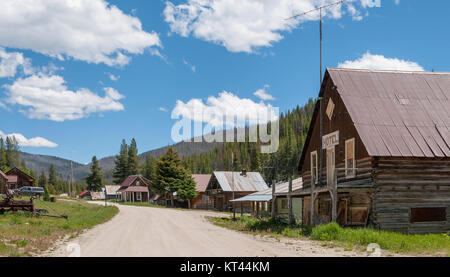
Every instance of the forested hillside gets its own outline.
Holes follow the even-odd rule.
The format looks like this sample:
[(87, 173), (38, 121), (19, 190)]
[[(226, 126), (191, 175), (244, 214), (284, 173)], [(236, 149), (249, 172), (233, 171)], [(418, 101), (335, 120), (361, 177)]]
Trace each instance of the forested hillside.
[(225, 143), (209, 152), (204, 154), (194, 155), (182, 158), (184, 165), (193, 173), (210, 173), (214, 170), (240, 170), (244, 168), (251, 171), (259, 171), (263, 173), (265, 180), (271, 183), (274, 180), (285, 180), (292, 174), (296, 175), (296, 169), (300, 153), (306, 138), (310, 122), (312, 117), (315, 101), (311, 99), (302, 107), (298, 106), (294, 109), (280, 115), (280, 144), (277, 152), (272, 154), (260, 154), (260, 143)]

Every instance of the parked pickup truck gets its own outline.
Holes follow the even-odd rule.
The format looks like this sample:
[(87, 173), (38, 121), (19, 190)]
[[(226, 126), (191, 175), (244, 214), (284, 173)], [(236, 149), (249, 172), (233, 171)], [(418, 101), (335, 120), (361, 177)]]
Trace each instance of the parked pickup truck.
[(18, 193), (21, 195), (26, 196), (40, 196), (44, 194), (44, 188), (40, 187), (32, 187), (26, 186), (18, 189), (17, 192)]

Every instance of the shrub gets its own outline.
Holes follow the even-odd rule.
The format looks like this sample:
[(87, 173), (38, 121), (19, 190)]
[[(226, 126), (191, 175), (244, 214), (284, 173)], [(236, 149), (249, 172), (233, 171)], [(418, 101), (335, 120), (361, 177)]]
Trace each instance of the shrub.
[(336, 223), (332, 223), (324, 225), (320, 225), (312, 229), (311, 236), (312, 239), (325, 241), (338, 240), (340, 236), (341, 233), (343, 233), (343, 229)]

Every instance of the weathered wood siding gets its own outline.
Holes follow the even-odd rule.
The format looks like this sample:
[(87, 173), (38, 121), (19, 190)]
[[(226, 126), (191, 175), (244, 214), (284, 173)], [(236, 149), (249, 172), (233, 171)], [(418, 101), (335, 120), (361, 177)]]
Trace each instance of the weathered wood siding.
[[(335, 148), (335, 160), (336, 168), (341, 168), (345, 167), (345, 141), (354, 138), (355, 140), (355, 153), (356, 165), (357, 167), (365, 165), (369, 156), (358, 134), (346, 107), (345, 106), (339, 94), (334, 90), (332, 88), (334, 84), (330, 78), (325, 85), (323, 105), (323, 136), (339, 130), (339, 144)], [(326, 150), (320, 150), (320, 117), (317, 109), (316, 114), (310, 125), (311, 131), (309, 139), (306, 142), (303, 151), (306, 151), (305, 157), (301, 164), (301, 173), (303, 180), (304, 187), (308, 187), (311, 186), (311, 152), (317, 151), (318, 155), (318, 159), (320, 159), (320, 151), (323, 151), (322, 174), (322, 181), (326, 183)], [(329, 100), (331, 98), (335, 106), (331, 121), (325, 113)], [(319, 104), (316, 105), (318, 110)], [(318, 168), (320, 163), (318, 161)]]
[[(380, 158), (375, 158), (374, 162), (377, 169), (374, 178), (376, 185), (376, 189), (374, 193), (374, 215), (373, 222), (377, 228), (396, 231), (406, 233), (433, 233), (446, 232), (450, 230), (450, 159), (442, 159)], [(411, 209), (414, 208), (446, 208), (446, 221), (434, 222), (411, 222)]]

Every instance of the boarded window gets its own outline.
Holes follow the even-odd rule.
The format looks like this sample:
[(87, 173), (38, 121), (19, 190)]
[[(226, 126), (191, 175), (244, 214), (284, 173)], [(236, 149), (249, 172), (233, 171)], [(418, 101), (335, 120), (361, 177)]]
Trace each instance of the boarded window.
[(311, 180), (313, 184), (317, 184), (318, 182), (318, 174), (317, 155), (317, 151), (313, 151), (315, 152), (311, 152)]
[(434, 207), (432, 208), (411, 208), (411, 221), (412, 223), (417, 222), (433, 222), (446, 221), (446, 208), (444, 207)]
[(355, 141), (354, 139), (350, 139), (345, 142), (345, 157), (346, 169), (350, 169), (351, 170), (346, 170), (346, 176), (349, 177), (353, 177), (356, 175), (355, 168), (356, 168), (355, 163)]
[(330, 98), (327, 106), (326, 113), (329, 119), (330, 119), (331, 121), (332, 117), (334, 110), (335, 105), (331, 98)]

